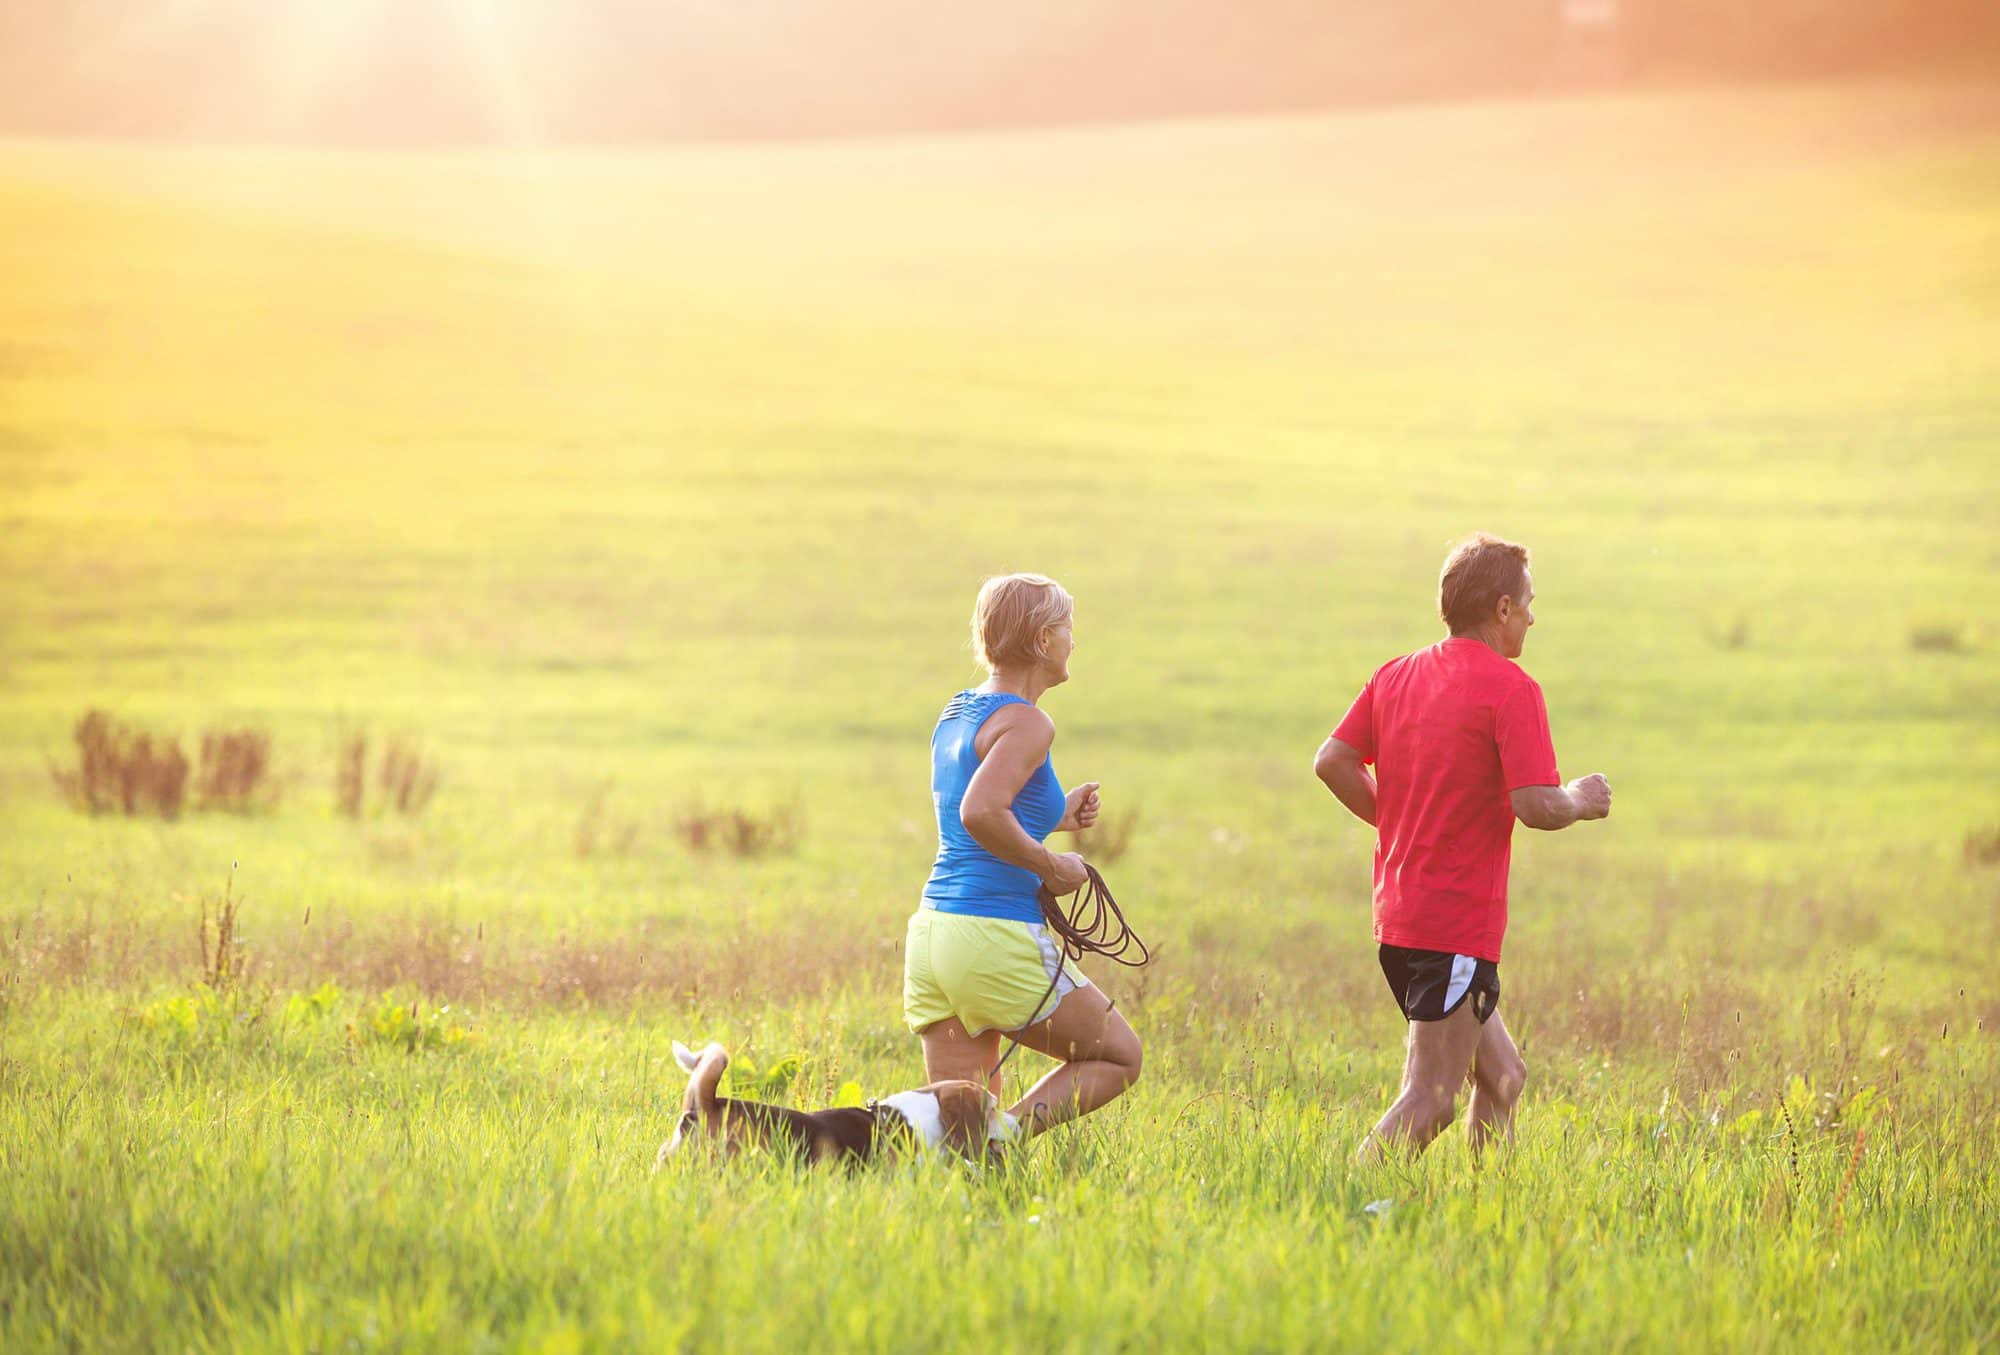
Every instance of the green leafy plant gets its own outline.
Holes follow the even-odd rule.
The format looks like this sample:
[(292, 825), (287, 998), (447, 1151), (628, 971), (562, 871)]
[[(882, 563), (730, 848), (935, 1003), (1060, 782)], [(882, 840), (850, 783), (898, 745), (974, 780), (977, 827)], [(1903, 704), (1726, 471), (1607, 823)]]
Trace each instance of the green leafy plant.
[(780, 1056), (761, 1069), (749, 1055), (732, 1054), (730, 1063), (723, 1076), (720, 1089), (722, 1095), (741, 1099), (775, 1101), (783, 1098), (804, 1067), (804, 1058), (796, 1053)]
[(310, 1026), (322, 1023), (330, 1016), (342, 996), (340, 988), (330, 980), (311, 993), (292, 994), (287, 1000), (283, 1012), (284, 1021), (291, 1026)]
[(479, 1040), (466, 1014), (416, 998), (406, 1000), (400, 996), (386, 994), (364, 1005), (347, 1027), (356, 1044), (378, 1044), (396, 1046), (409, 1053), (456, 1048)]
[(135, 1017), (140, 1028), (168, 1048), (182, 1052), (220, 1046), (233, 1039), (262, 1029), (267, 1003), (261, 998), (244, 991), (223, 991), (199, 981), (185, 991), (142, 1004)]

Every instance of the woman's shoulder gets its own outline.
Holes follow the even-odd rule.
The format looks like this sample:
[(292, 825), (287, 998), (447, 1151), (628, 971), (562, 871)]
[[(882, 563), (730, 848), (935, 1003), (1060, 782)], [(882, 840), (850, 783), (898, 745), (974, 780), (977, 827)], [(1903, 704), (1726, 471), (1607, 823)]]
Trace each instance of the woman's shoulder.
[(960, 692), (949, 700), (939, 718), (939, 726), (958, 721), (977, 733), (982, 757), (993, 739), (1004, 733), (1020, 732), (1049, 743), (1053, 743), (1054, 725), (1050, 717), (1035, 704), (1016, 694), (969, 689)]
[[(996, 733), (1019, 731), (1045, 743), (1053, 743), (1055, 726), (1051, 717), (1037, 705), (1015, 695), (1009, 700), (997, 703), (988, 709), (983, 720), (983, 727)], [(989, 694), (998, 697), (1012, 694)]]
[(1021, 700), (1007, 693), (986, 692), (976, 689), (965, 689), (948, 698), (939, 717), (941, 721), (968, 718), (980, 722), (1003, 707)]
[(1002, 710), (1022, 707), (1031, 710), (1040, 710), (1034, 704), (1018, 694), (1001, 691), (990, 691), (974, 688), (960, 691), (947, 700), (942, 715), (947, 718), (962, 715), (990, 715)]

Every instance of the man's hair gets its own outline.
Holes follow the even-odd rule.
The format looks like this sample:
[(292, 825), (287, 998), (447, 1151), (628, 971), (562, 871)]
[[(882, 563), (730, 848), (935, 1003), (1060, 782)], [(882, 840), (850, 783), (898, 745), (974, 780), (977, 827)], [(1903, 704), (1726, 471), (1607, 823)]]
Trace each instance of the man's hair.
[(1474, 630), (1491, 618), (1502, 595), (1523, 601), (1529, 556), (1528, 548), (1479, 531), (1457, 543), (1446, 558), (1439, 579), (1439, 613), (1454, 636)]
[(1043, 628), (1065, 623), (1072, 615), (1073, 599), (1056, 581), (1040, 574), (1018, 573), (988, 578), (980, 588), (972, 618), (972, 645), (977, 659), (991, 672), (1002, 666), (1032, 665), (1040, 657), (1035, 646)]

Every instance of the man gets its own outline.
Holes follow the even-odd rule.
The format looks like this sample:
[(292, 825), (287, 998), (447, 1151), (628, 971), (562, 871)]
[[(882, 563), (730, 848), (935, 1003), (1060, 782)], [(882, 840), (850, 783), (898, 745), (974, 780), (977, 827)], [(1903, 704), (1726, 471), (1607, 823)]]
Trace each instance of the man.
[(1453, 547), (1440, 574), (1439, 607), (1449, 638), (1384, 665), (1370, 679), (1316, 757), (1315, 772), (1342, 804), (1379, 833), (1374, 864), (1374, 927), (1382, 968), (1408, 1024), (1407, 1057), (1400, 1096), (1360, 1146), (1363, 1159), (1379, 1159), (1387, 1146), (1420, 1151), (1454, 1119), (1456, 1088), (1468, 1079), (1473, 1087), (1467, 1138), (1476, 1152), (1497, 1135), (1511, 1142), (1513, 1114), (1527, 1071), (1497, 1011), (1501, 946), (1507, 920), (1507, 877), (1514, 820), (1548, 831), (1609, 814), (1611, 794), (1603, 775), (1560, 784), (1541, 687), (1515, 664), (1534, 619), (1527, 549), (1480, 532)]

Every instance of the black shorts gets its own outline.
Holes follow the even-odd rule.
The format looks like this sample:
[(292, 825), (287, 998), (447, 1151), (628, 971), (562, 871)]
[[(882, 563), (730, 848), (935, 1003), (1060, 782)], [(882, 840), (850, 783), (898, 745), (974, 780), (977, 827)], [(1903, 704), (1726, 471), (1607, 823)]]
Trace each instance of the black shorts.
[(1497, 1008), (1501, 988), (1496, 963), (1480, 958), (1448, 952), (1413, 949), (1384, 944), (1379, 947), (1379, 960), (1387, 982), (1407, 1020), (1428, 1022), (1445, 1019), (1470, 997), (1477, 1020), (1483, 1025)]

